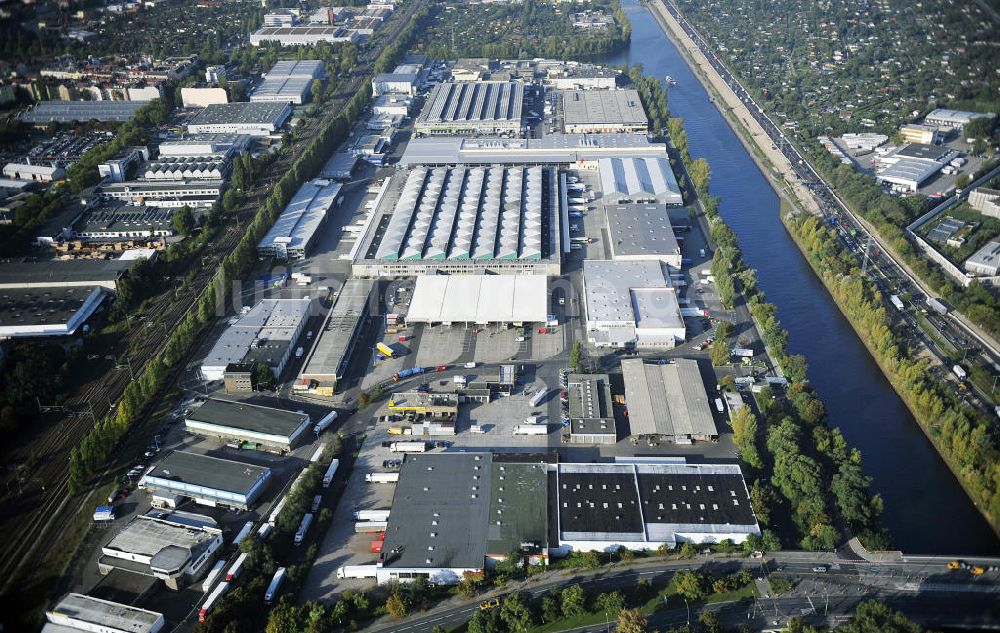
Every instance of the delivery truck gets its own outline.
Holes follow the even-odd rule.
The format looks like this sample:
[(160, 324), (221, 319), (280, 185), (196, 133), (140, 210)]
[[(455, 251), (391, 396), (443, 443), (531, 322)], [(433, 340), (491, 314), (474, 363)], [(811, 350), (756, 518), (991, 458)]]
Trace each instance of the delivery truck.
[(265, 604), (270, 605), (275, 599), (285, 578), (286, 572), (286, 567), (279, 567), (274, 574), (265, 594), (264, 601)]
[(319, 435), (335, 421), (337, 417), (337, 411), (331, 411), (318, 422), (313, 428), (314, 434)]
[(543, 435), (548, 434), (547, 425), (539, 424), (522, 424), (514, 426), (513, 433), (515, 435)]
[(313, 521), (314, 517), (313, 513), (306, 513), (303, 517), (299, 527), (294, 537), (294, 545), (301, 545), (303, 542)]
[(376, 345), (376, 349), (379, 353), (388, 358), (392, 358), (396, 356), (394, 350), (387, 345), (379, 341)]
[(967, 373), (962, 366), (955, 364), (952, 369), (953, 373), (962, 381), (966, 380), (967, 376)]
[(333, 478), (336, 473), (339, 466), (339, 459), (333, 459), (330, 465), (325, 473), (322, 481), (322, 485), (324, 488), (328, 488), (332, 482)]
[(399, 479), (399, 473), (367, 473), (364, 480), (369, 483), (397, 483)]

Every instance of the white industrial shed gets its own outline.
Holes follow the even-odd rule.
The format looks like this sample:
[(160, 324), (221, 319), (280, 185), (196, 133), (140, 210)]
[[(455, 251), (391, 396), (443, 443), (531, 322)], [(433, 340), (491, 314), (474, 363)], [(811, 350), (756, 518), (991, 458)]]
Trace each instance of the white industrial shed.
[(547, 315), (547, 279), (543, 276), (517, 275), (429, 275), (417, 277), (412, 301), (406, 319), (408, 323), (532, 323), (545, 322)]
[(658, 202), (670, 205), (682, 205), (683, 199), (677, 182), (666, 155), (657, 157), (629, 158), (602, 158), (598, 162), (602, 190), (605, 201), (618, 203), (637, 202)]

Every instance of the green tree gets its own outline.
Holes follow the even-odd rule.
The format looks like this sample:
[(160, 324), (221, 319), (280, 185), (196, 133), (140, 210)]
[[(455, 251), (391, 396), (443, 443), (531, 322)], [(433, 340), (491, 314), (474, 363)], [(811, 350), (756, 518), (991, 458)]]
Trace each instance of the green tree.
[(743, 407), (735, 412), (732, 416), (731, 423), (733, 428), (734, 442), (739, 449), (741, 458), (749, 465), (755, 468), (763, 468), (764, 464), (757, 448), (757, 420), (750, 407)]
[(401, 591), (397, 589), (396, 591), (391, 592), (386, 601), (386, 610), (391, 617), (398, 619), (405, 617), (409, 611), (407, 603)]
[(568, 618), (580, 615), (586, 612), (586, 594), (583, 588), (580, 584), (574, 584), (563, 589), (560, 595), (560, 604), (563, 615)]
[(523, 597), (518, 593), (514, 593), (509, 595), (505, 598), (500, 610), (500, 619), (506, 624), (507, 630), (511, 633), (526, 633), (532, 628), (534, 619), (533, 614), (529, 606)]
[(721, 366), (728, 365), (730, 361), (730, 355), (728, 338), (732, 327), (730, 323), (726, 321), (722, 321), (717, 328), (714, 341), (711, 346), (710, 353), (713, 366)]
[(175, 210), (172, 216), (172, 225), (175, 232), (184, 236), (190, 236), (195, 226), (195, 219), (191, 209), (188, 205), (185, 205)]
[(700, 573), (689, 571), (682, 571), (677, 574), (675, 578), (674, 583), (678, 595), (691, 601), (697, 601), (703, 598), (706, 592), (704, 577)]
[(554, 622), (560, 619), (562, 615), (560, 604), (560, 600), (551, 591), (543, 597), (541, 604), (541, 614), (543, 622), (548, 623)]
[(270, 390), (274, 389), (275, 379), (272, 369), (265, 363), (259, 362), (254, 365), (253, 372), (253, 377), (255, 389), (259, 391)]
[(583, 360), (582, 347), (580, 341), (576, 340), (572, 345), (569, 358), (570, 369), (575, 373), (583, 373), (584, 369), (583, 364)]
[(611, 618), (615, 618), (625, 607), (625, 598), (619, 591), (613, 591), (612, 592), (602, 593), (596, 597), (594, 603), (596, 611), (606, 614)]
[(467, 628), (469, 633), (503, 633), (504, 628), (499, 618), (499, 611), (495, 609), (481, 610), (475, 612), (470, 620)]

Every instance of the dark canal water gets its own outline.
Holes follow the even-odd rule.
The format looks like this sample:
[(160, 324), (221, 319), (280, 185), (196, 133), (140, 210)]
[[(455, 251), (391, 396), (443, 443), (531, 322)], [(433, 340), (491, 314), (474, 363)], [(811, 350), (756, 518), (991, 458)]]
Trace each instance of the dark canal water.
[(846, 321), (781, 224), (778, 214), (779, 199), (672, 43), (668, 40), (647, 10), (635, 0), (622, 0), (633, 26), (630, 49), (597, 61), (611, 65), (642, 63), (645, 72), (661, 78), (670, 74), (679, 83), (669, 89), (670, 114), (685, 118), (691, 156), (707, 158), (712, 168), (711, 192), (721, 198), (721, 214), (738, 235), (746, 261), (758, 270), (760, 287), (778, 308), (781, 321), (789, 331), (789, 349), (808, 358), (810, 380), (825, 403), (833, 424), (840, 427), (849, 444), (862, 450), (866, 470), (885, 502), (884, 519), (898, 547), (908, 553), (953, 553), (976, 554), (1000, 552), (1000, 541), (977, 511)]

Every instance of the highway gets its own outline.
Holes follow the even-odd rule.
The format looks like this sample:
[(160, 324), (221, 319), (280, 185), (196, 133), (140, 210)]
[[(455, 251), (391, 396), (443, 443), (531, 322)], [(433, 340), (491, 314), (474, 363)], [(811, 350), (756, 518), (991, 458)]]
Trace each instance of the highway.
[[(816, 171), (784, 133), (754, 100), (742, 83), (732, 75), (703, 37), (683, 16), (675, 5), (668, 0), (661, 3), (679, 23), (709, 61), (714, 69), (765, 131), (775, 147), (790, 163), (798, 178), (811, 193), (828, 224), (836, 228), (842, 242), (861, 264), (863, 269), (885, 295), (909, 295), (910, 306), (918, 313), (929, 313), (927, 300), (938, 297), (904, 265), (899, 262), (868, 223), (854, 214), (833, 189)], [(1000, 372), (1000, 351), (995, 341), (980, 333), (953, 311), (929, 320), (941, 336), (964, 354), (964, 358), (991, 365)], [(939, 360), (948, 359), (951, 355), (922, 333), (911, 316), (903, 319), (914, 331), (914, 336), (930, 349)], [(987, 395), (981, 393), (978, 398), (970, 394), (958, 394), (968, 402), (991, 415), (996, 414), (983, 399)]]
[[(590, 594), (615, 590), (630, 590), (643, 578), (662, 585), (677, 571), (699, 569), (729, 574), (746, 565), (760, 580), (769, 576), (786, 578), (796, 583), (791, 591), (781, 596), (761, 595), (755, 598), (705, 605), (670, 604), (650, 616), (649, 625), (655, 628), (678, 626), (697, 619), (697, 614), (704, 609), (715, 612), (724, 625), (747, 624), (756, 629), (785, 624), (792, 617), (800, 616), (815, 624), (834, 623), (851, 615), (861, 601), (876, 598), (905, 613), (914, 620), (930, 626), (950, 626), (1000, 628), (1000, 574), (994, 570), (976, 579), (965, 572), (946, 572), (942, 556), (876, 564), (840, 557), (845, 553), (777, 552), (766, 560), (751, 560), (722, 555), (701, 556), (692, 560), (653, 560), (591, 571), (574, 570), (554, 572), (526, 582), (511, 583), (500, 592), (488, 592), (471, 599), (451, 598), (430, 610), (401, 620), (384, 618), (366, 629), (378, 633), (398, 632), (421, 633), (431, 631), (434, 626), (452, 627), (468, 621), (482, 600), (518, 593), (537, 601), (548, 592), (579, 582)], [(576, 633), (607, 630), (603, 623), (566, 630)], [(829, 571), (820, 573), (812, 570), (818, 565), (826, 565)]]

